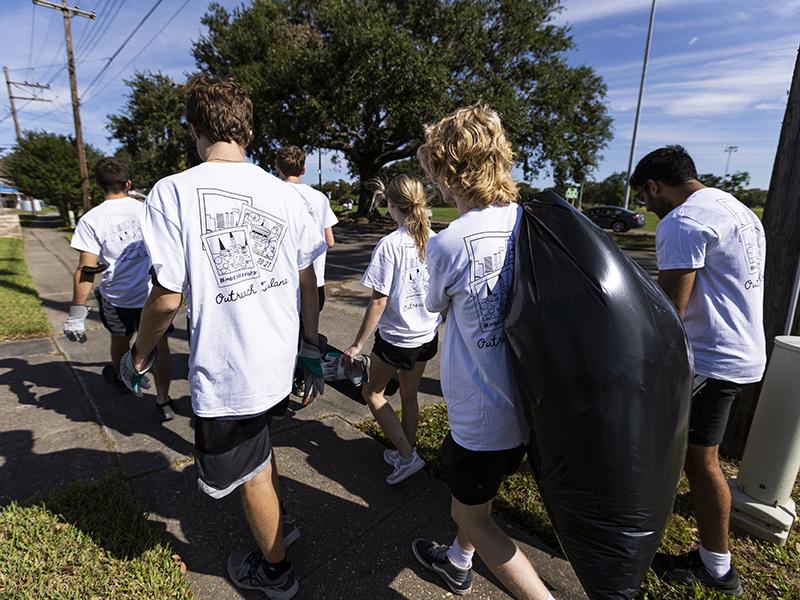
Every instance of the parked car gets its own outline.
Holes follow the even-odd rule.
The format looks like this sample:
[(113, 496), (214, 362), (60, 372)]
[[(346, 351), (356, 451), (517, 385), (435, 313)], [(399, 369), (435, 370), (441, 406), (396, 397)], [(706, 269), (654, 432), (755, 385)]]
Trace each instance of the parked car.
[(641, 227), (645, 224), (645, 217), (643, 214), (634, 212), (617, 206), (595, 206), (582, 211), (586, 216), (600, 227), (606, 229), (611, 229), (616, 232), (624, 232), (630, 229)]

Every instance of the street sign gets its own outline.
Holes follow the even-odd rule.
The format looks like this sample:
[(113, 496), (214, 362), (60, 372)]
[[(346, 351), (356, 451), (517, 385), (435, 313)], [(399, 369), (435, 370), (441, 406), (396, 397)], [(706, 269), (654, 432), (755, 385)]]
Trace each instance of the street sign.
[(578, 198), (578, 188), (572, 187), (566, 189), (565, 195), (565, 199), (570, 200), (577, 200)]

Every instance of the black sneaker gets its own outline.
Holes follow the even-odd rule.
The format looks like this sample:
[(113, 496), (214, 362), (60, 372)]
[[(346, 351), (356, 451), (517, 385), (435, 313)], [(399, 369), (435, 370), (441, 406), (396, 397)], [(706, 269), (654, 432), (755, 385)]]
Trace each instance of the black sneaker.
[(168, 399), (166, 403), (162, 404), (156, 399), (155, 405), (158, 418), (161, 422), (165, 422), (173, 419), (175, 415), (172, 404), (172, 400)]
[(473, 577), (471, 569), (463, 569), (456, 566), (448, 559), (447, 554), (449, 547), (421, 539), (417, 539), (412, 542), (412, 551), (417, 560), (425, 567), (439, 574), (453, 593), (459, 595), (467, 594), (472, 588)]
[(732, 564), (730, 570), (724, 577), (716, 577), (707, 569), (703, 563), (698, 549), (681, 555), (673, 555), (661, 553), (657, 553), (654, 558), (651, 567), (659, 578), (672, 583), (692, 585), (698, 584), (726, 595), (739, 596), (744, 595), (738, 572)]
[(232, 553), (229, 558), (227, 564), (228, 573), (234, 583), (239, 587), (248, 589), (259, 590), (272, 600), (289, 600), (299, 592), (299, 584), (291, 566), (282, 574), (274, 579), (268, 578), (263, 567), (263, 557), (260, 551), (237, 551)]

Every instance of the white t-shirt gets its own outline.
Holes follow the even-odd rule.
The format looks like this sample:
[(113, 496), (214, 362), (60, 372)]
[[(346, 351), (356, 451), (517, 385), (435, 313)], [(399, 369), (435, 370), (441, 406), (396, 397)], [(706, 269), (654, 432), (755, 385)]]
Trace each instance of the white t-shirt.
[(525, 443), (526, 437), (519, 425), (519, 409), (515, 395), (516, 388), (507, 351), (503, 324), (514, 272), (514, 245), (522, 209), (516, 204), (471, 210), (454, 221), (427, 244), (427, 263), (430, 276), (426, 307), (433, 312), (448, 311), (445, 326), (441, 363), (441, 382), (453, 438), (460, 446), (477, 451), (507, 450)]
[(83, 215), (77, 225), (70, 243), (72, 248), (98, 255), (101, 262), (108, 263), (108, 267), (102, 274), (99, 291), (111, 305), (122, 308), (142, 308), (149, 294), (150, 288), (150, 262), (143, 243), (140, 225), (140, 219), (144, 203), (129, 197), (106, 200)]
[(189, 374), (193, 411), (201, 417), (244, 416), (262, 413), (290, 394), (299, 332), (299, 271), (309, 266), (326, 247), (318, 228), (290, 187), (254, 164), (207, 162), (159, 181), (148, 194), (142, 219), (142, 234), (160, 285), (170, 290), (185, 293), (191, 314)]
[[(418, 347), (433, 340), (442, 317), (437, 313), (429, 312), (425, 306), (428, 284), (428, 271), (425, 263), (420, 261), (418, 251), (412, 238), (405, 227), (401, 227), (381, 239), (372, 252), (371, 261), (361, 280), (362, 285), (387, 296), (387, 303), (377, 327), (382, 338), (394, 346), (409, 348)], [(431, 230), (429, 239), (435, 235)]]
[[(318, 225), (321, 235), (325, 238), (325, 229), (333, 226), (338, 223), (338, 219), (330, 207), (329, 201), (326, 195), (310, 186), (303, 184), (289, 183), (299, 194), (299, 199), (301, 199), (306, 209), (312, 216)], [(314, 269), (318, 287), (324, 286), (325, 282), (324, 278), (326, 255), (326, 251), (314, 261)]]
[(656, 251), (659, 270), (696, 269), (696, 277), (683, 320), (694, 354), (695, 372), (700, 375), (741, 384), (751, 383), (761, 379), (766, 364), (765, 341), (763, 325), (763, 281), (766, 247), (763, 226), (754, 213), (728, 193), (714, 188), (704, 188), (691, 195), (684, 203), (670, 211), (659, 224), (656, 233)]

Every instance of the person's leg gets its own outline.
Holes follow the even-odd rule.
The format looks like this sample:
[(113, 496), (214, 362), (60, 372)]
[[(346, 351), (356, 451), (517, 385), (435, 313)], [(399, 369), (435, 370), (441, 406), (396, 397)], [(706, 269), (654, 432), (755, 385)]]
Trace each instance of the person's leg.
[(169, 391), (171, 380), (171, 358), (167, 335), (163, 335), (157, 346), (157, 358), (154, 367), (154, 375), (157, 398), (157, 404), (164, 405), (170, 402)]
[(399, 370), (399, 390), (401, 399), (402, 413), (401, 418), (403, 431), (408, 442), (413, 448), (416, 444), (416, 434), (418, 425), (419, 417), (418, 397), (417, 397), (419, 385), (427, 362), (416, 362), (414, 367), (411, 371)]
[(111, 334), (111, 339), (110, 350), (112, 365), (114, 366), (114, 370), (118, 377), (119, 366), (122, 358), (129, 349), (131, 336), (124, 336), (113, 334)]
[(693, 500), (701, 545), (709, 551), (723, 554), (728, 552), (729, 532), (729, 518), (731, 507), (731, 499), (729, 487), (720, 466), (718, 456), (718, 446), (705, 447), (689, 444), (686, 459), (685, 470)]
[(384, 393), (387, 384), (398, 369), (386, 363), (373, 353), (370, 358), (371, 362), (369, 381), (364, 384), (362, 389), (364, 398), (373, 415), (384, 433), (399, 452), (403, 460), (411, 457), (412, 447), (396, 414), (390, 404), (385, 400)]
[(452, 516), (459, 527), (459, 541), (473, 546), (483, 561), (508, 589), (515, 598), (522, 600), (546, 600), (550, 594), (528, 559), (515, 545), (511, 539), (503, 532), (491, 517), (491, 501), (475, 506), (464, 505), (453, 496), (451, 508)]
[(281, 523), (279, 498), (273, 482), (274, 472), (273, 461), (269, 466), (241, 486), (241, 493), (244, 509), (253, 535), (266, 561), (270, 563), (281, 563), (285, 558), (285, 551)]

